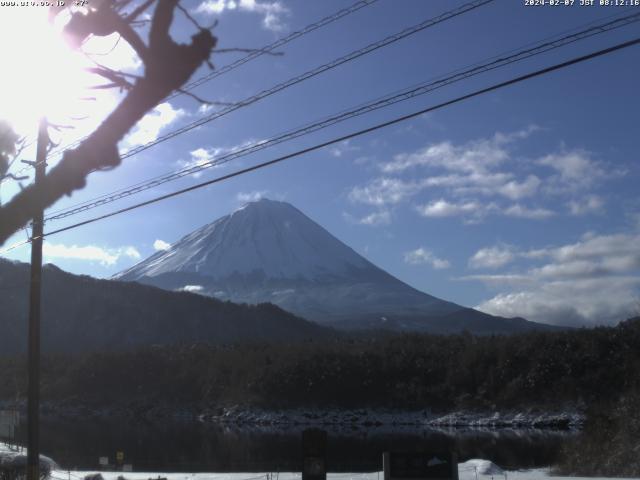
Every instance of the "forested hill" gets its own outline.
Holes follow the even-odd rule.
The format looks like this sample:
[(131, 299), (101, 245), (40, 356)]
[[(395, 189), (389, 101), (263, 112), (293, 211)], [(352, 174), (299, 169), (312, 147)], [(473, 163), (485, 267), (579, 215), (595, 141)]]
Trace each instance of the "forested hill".
[[(195, 413), (224, 406), (280, 408), (305, 407), (437, 409), (442, 410), (466, 409), (559, 408), (563, 405), (584, 406), (609, 401), (638, 386), (640, 365), (640, 317), (615, 327), (553, 332), (537, 332), (508, 336), (494, 336), (406, 334), (359, 340), (343, 339), (306, 341), (279, 345), (263, 344), (228, 346), (199, 345), (154, 347), (131, 351), (68, 357), (47, 357), (43, 381), (43, 400), (56, 402), (68, 399), (112, 409), (134, 404), (143, 408), (157, 406), (158, 399), (171, 408), (187, 409)], [(16, 384), (15, 378), (24, 378), (24, 363), (13, 359), (0, 360), (0, 398), (15, 398), (16, 390), (24, 392), (25, 385)]]
[[(67, 273), (52, 265), (45, 265), (43, 273), (42, 321), (42, 345), (45, 352), (69, 353), (96, 350), (120, 350), (143, 345), (207, 342), (217, 344), (247, 341), (288, 341), (312, 338), (318, 339), (333, 336), (333, 331), (299, 318), (271, 304), (252, 306), (235, 304), (185, 292), (173, 292), (134, 283), (103, 280)], [(29, 270), (29, 265), (0, 259), (0, 354), (12, 354), (26, 350)]]

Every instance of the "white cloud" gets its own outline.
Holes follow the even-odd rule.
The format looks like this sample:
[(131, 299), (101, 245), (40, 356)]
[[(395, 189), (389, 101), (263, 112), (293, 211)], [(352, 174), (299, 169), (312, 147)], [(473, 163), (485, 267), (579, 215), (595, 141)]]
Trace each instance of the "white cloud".
[(181, 109), (174, 109), (170, 103), (166, 102), (158, 105), (138, 122), (131, 133), (125, 139), (125, 143), (129, 146), (142, 145), (153, 141), (157, 139), (161, 131), (172, 123), (186, 114), (185, 110)]
[(512, 200), (518, 200), (522, 198), (532, 196), (536, 193), (541, 182), (537, 176), (533, 175), (529, 175), (524, 181), (520, 182), (512, 180), (499, 187), (497, 191), (504, 196)]
[(130, 246), (126, 247), (125, 247), (123, 252), (125, 256), (126, 256), (133, 259), (140, 259), (141, 257), (140, 253), (139, 252), (135, 247)]
[(580, 201), (574, 200), (569, 201), (567, 205), (571, 214), (578, 216), (597, 213), (602, 213), (604, 206), (604, 200), (600, 197), (596, 195), (589, 195)]
[(348, 197), (351, 201), (380, 207), (392, 204), (396, 204), (417, 193), (421, 188), (420, 184), (410, 181), (407, 182), (400, 179), (394, 178), (381, 177), (374, 180), (364, 187), (354, 187), (349, 194)]
[(630, 316), (640, 292), (640, 234), (626, 234), (596, 235), (592, 233), (583, 236), (580, 241), (570, 244), (526, 251), (511, 251), (513, 256), (544, 263), (530, 268), (521, 273), (467, 276), (462, 279), (481, 281), (495, 288), (500, 287), (509, 289), (478, 305), (478, 308), (489, 313), (505, 316), (522, 316), (531, 320), (557, 324), (611, 324)]
[(525, 206), (519, 204), (515, 204), (507, 208), (503, 211), (504, 215), (514, 217), (538, 220), (545, 219), (550, 217), (554, 215), (554, 212), (548, 209), (542, 208), (529, 208)]
[(512, 248), (508, 246), (500, 247), (496, 246), (496, 247), (483, 248), (477, 251), (469, 260), (469, 266), (476, 269), (481, 268), (489, 268), (493, 269), (502, 267), (511, 262), (516, 258)]
[(459, 145), (446, 141), (430, 145), (410, 154), (405, 153), (396, 155), (392, 161), (379, 165), (383, 173), (398, 175), (417, 168), (428, 169), (429, 175), (414, 176), (410, 179), (388, 176), (372, 180), (368, 185), (353, 188), (349, 196), (352, 201), (381, 206), (399, 203), (427, 189), (440, 189), (449, 194), (418, 207), (420, 214), (427, 217), (472, 216), (474, 221), (487, 214), (501, 212), (505, 215), (538, 218), (548, 216), (549, 212), (541, 210), (531, 210), (519, 205), (504, 208), (493, 202), (484, 202), (471, 198), (479, 196), (498, 196), (513, 200), (518, 200), (536, 195), (542, 182), (536, 175), (531, 174), (519, 179), (513, 172), (500, 170), (505, 163), (511, 160), (510, 145), (536, 132), (538, 127), (533, 126), (528, 128), (508, 134), (497, 133), (490, 138), (476, 140)]
[(507, 197), (513, 196), (515, 192), (519, 192), (530, 188), (529, 184), (525, 182), (519, 183), (513, 179), (513, 174), (502, 172), (470, 172), (470, 173), (462, 175), (456, 173), (452, 174), (429, 176), (423, 179), (421, 183), (424, 188), (435, 187), (448, 188), (454, 196), (462, 196), (472, 194), (481, 194), (486, 196), (501, 195)]
[(590, 260), (601, 259), (627, 259), (621, 263), (627, 265), (631, 268), (635, 267), (640, 268), (640, 235), (625, 234), (597, 235), (590, 233), (583, 236), (582, 241), (552, 249), (541, 250), (556, 261)]
[(461, 145), (454, 145), (448, 141), (428, 146), (411, 154), (400, 154), (395, 156), (393, 161), (380, 165), (383, 172), (390, 173), (401, 171), (419, 166), (435, 168), (442, 168), (450, 171), (467, 172), (485, 172), (504, 163), (511, 158), (507, 146), (515, 141), (526, 138), (539, 129), (535, 126), (531, 126), (525, 129), (507, 134), (498, 132), (493, 137), (471, 141)]
[(589, 152), (579, 150), (565, 151), (548, 155), (536, 161), (539, 165), (548, 167), (555, 171), (555, 174), (546, 179), (546, 189), (549, 193), (556, 194), (568, 193), (589, 188), (598, 182), (610, 176), (614, 176), (621, 172), (612, 171), (607, 172), (606, 166), (601, 162), (594, 160)]
[(559, 154), (554, 154), (548, 155), (540, 159), (539, 162), (542, 165), (548, 166), (556, 170), (560, 174), (563, 179), (577, 181), (591, 180), (593, 176), (602, 176), (604, 173), (586, 153), (582, 151), (573, 151)]
[(202, 176), (202, 170), (198, 169), (201, 167), (216, 168), (218, 167), (214, 165), (210, 165), (211, 161), (223, 153), (223, 149), (219, 148), (213, 148), (207, 149), (200, 147), (189, 152), (191, 157), (190, 160), (179, 160), (179, 166), (183, 169), (193, 169), (193, 173), (190, 174), (195, 178)]
[(404, 261), (409, 264), (418, 265), (426, 264), (431, 265), (435, 269), (446, 269), (451, 266), (449, 261), (447, 260), (436, 257), (431, 251), (422, 247), (404, 254)]
[(263, 19), (262, 21), (264, 28), (273, 31), (283, 31), (286, 27), (283, 22), (283, 17), (289, 15), (290, 11), (281, 1), (237, 0), (204, 0), (195, 10), (195, 12), (212, 15), (219, 15), (227, 11), (232, 11), (236, 10), (240, 11), (253, 12), (262, 15)]
[(391, 221), (391, 216), (389, 211), (381, 211), (379, 212), (374, 212), (360, 219), (359, 222), (360, 224), (373, 226), (384, 225), (388, 225)]
[(352, 145), (350, 140), (344, 140), (333, 147), (328, 151), (333, 157), (339, 158), (349, 153), (360, 151), (360, 147)]
[(576, 281), (558, 281), (540, 285), (535, 289), (499, 294), (477, 306), (478, 309), (487, 313), (508, 317), (519, 316), (535, 321), (566, 326), (591, 326), (599, 324), (614, 324), (633, 315), (635, 311), (640, 282), (640, 277), (615, 277), (613, 278), (599, 278)]
[(90, 261), (97, 261), (103, 266), (114, 266), (121, 258), (126, 257), (136, 260), (142, 257), (136, 248), (131, 246), (123, 247), (115, 249), (106, 249), (96, 246), (79, 246), (75, 245), (67, 246), (63, 244), (55, 244), (48, 242), (44, 242), (43, 247), (43, 254), (46, 259), (70, 259)]
[[(619, 176), (625, 172), (611, 168), (604, 162), (594, 160), (589, 152), (578, 150), (570, 151), (562, 150), (537, 159), (519, 158), (515, 152), (518, 143), (540, 129), (535, 125), (521, 130), (506, 134), (498, 132), (492, 136), (458, 144), (448, 141), (431, 144), (412, 153), (399, 153), (391, 160), (377, 165), (385, 176), (373, 179), (364, 185), (354, 187), (349, 194), (350, 201), (382, 207), (400, 204), (415, 197), (428, 195), (416, 208), (420, 215), (431, 218), (460, 217), (464, 223), (478, 223), (490, 215), (511, 217), (532, 220), (543, 220), (560, 214), (556, 206), (564, 203), (568, 209), (564, 212), (573, 215), (603, 212), (604, 199), (587, 191), (599, 182)], [(566, 196), (559, 204), (558, 195)]]
[(231, 161), (236, 162), (236, 166), (240, 161), (235, 158), (220, 159), (220, 157), (239, 151), (253, 145), (257, 145), (265, 140), (248, 139), (242, 143), (228, 147), (199, 147), (189, 152), (191, 158), (188, 160), (180, 160), (177, 162), (181, 169), (193, 169), (190, 175), (196, 178), (201, 177), (203, 169), (214, 168), (221, 168), (226, 163), (217, 164), (218, 161), (224, 162)]
[(382, 210), (376, 211), (359, 218), (346, 212), (343, 212), (343, 217), (347, 222), (358, 225), (375, 226), (387, 225), (391, 223), (391, 212), (387, 210)]
[(264, 191), (241, 192), (236, 195), (236, 199), (240, 202), (245, 203), (250, 202), (254, 202), (258, 201), (263, 198), (268, 194), (268, 190), (262, 190)]
[(200, 165), (208, 161), (212, 158), (218, 155), (223, 150), (219, 148), (206, 149), (201, 147), (200, 147), (196, 149), (189, 152), (193, 161)]
[(508, 153), (504, 147), (506, 142), (503, 137), (493, 137), (489, 139), (477, 140), (458, 146), (447, 141), (431, 145), (410, 154), (399, 154), (395, 156), (392, 162), (382, 164), (381, 169), (387, 173), (393, 173), (420, 166), (433, 168), (437, 167), (452, 171), (465, 172), (474, 172), (483, 171), (489, 168), (494, 167), (506, 161), (509, 157)]
[(425, 217), (442, 217), (457, 216), (465, 214), (479, 214), (483, 209), (482, 205), (474, 201), (459, 203), (451, 203), (444, 199), (440, 199), (417, 207), (419, 214)]
[(215, 105), (210, 103), (202, 103), (198, 108), (198, 113), (202, 115), (208, 114), (209, 113), (215, 109)]
[(505, 286), (512, 287), (531, 285), (534, 283), (530, 277), (525, 274), (481, 274), (477, 275), (468, 275), (457, 278), (458, 280), (467, 281), (479, 281), (485, 284), (496, 288)]
[(185, 286), (177, 290), (193, 293), (201, 293), (204, 291), (204, 287), (200, 285), (185, 285)]
[(232, 10), (236, 8), (236, 4), (235, 1), (221, 0), (206, 0), (199, 5), (195, 10), (200, 13), (215, 14), (219, 14), (223, 12), (227, 9)]
[(554, 212), (543, 208), (530, 208), (519, 204), (515, 204), (507, 207), (501, 207), (494, 202), (486, 203), (475, 200), (470, 200), (458, 202), (452, 202), (442, 198), (425, 204), (416, 206), (416, 210), (421, 216), (433, 218), (439, 218), (460, 216), (464, 217), (468, 223), (476, 223), (482, 221), (487, 215), (499, 215), (522, 218), (537, 220), (545, 219), (554, 215)]
[(153, 244), (154, 249), (158, 251), (165, 251), (170, 249), (171, 248), (171, 244), (164, 241), (160, 239), (156, 239)]

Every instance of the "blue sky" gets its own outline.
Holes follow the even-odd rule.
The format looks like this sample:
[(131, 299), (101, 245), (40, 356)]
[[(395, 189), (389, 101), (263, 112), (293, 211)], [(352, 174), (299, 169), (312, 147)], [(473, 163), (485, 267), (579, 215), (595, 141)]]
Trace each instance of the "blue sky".
[[(640, 95), (638, 91), (640, 48), (635, 47), (430, 113), (410, 121), (236, 179), (47, 239), (44, 258), (71, 272), (108, 277), (198, 227), (232, 211), (246, 201), (264, 196), (290, 202), (367, 258), (409, 284), (432, 295), (497, 314), (553, 323), (584, 325), (615, 322), (640, 310), (640, 202), (636, 193), (639, 176)], [(428, 29), (125, 160), (118, 170), (91, 175), (87, 188), (54, 206), (55, 210), (196, 162), (249, 142), (260, 140), (381, 96), (625, 10), (619, 7), (525, 7), (521, 1), (498, 0), (488, 5)], [(282, 56), (264, 56), (198, 88), (194, 93), (211, 100), (236, 101), (459, 5), (462, 1), (382, 0), (286, 46)], [(638, 23), (436, 91), (432, 93), (206, 171), (195, 178), (190, 177), (47, 226), (50, 230), (274, 157), (406, 113), (424, 108), (529, 71), (638, 36)], [(193, 1), (184, 3), (203, 24), (218, 19), (219, 48), (259, 47), (353, 3), (345, 0)], [(120, 145), (123, 151), (198, 118), (204, 109), (183, 95), (159, 107)], [(64, 145), (100, 119), (98, 113), (62, 138)], [(174, 36), (187, 39), (194, 28), (178, 16)], [(136, 63), (121, 45), (116, 64), (136, 69)], [(212, 59), (218, 68), (234, 60), (239, 54), (215, 54)], [(28, 247), (8, 253), (9, 258), (28, 260)], [(2, 187), (4, 202), (16, 187)], [(25, 238), (23, 231), (7, 243)]]

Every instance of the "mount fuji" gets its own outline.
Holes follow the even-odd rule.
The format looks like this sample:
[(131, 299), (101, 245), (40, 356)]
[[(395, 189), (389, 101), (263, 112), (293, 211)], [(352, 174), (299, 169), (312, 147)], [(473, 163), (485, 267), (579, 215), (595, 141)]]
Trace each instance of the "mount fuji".
[(323, 325), (344, 329), (384, 329), (450, 333), (465, 330), (475, 333), (511, 333), (552, 327), (518, 318), (510, 319), (496, 317), (434, 297), (413, 288), (368, 261), (290, 204), (266, 199), (244, 205), (237, 210), (187, 235), (164, 251), (160, 251), (114, 277), (119, 280), (140, 282), (171, 290), (186, 290), (234, 302), (255, 304), (269, 302), (300, 316)]

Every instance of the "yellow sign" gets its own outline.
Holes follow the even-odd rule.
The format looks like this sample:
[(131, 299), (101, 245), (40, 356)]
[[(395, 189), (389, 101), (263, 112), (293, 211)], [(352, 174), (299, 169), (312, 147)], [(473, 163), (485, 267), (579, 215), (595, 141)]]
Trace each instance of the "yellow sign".
[(124, 452), (120, 451), (116, 452), (116, 459), (118, 462), (122, 462), (124, 459)]

